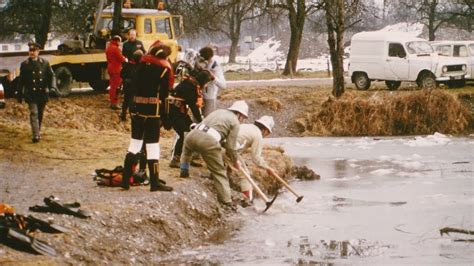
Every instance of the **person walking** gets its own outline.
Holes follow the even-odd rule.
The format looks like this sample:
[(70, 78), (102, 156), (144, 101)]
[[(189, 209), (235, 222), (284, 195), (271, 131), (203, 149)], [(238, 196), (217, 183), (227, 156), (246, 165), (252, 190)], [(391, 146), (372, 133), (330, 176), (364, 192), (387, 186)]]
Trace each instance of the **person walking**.
[(121, 187), (127, 191), (130, 187), (130, 178), (132, 175), (133, 167), (137, 162), (139, 153), (144, 142), (146, 146), (146, 154), (149, 171), (150, 185), (150, 191), (172, 191), (173, 188), (165, 185), (166, 181), (159, 179), (159, 169), (160, 147), (159, 141), (161, 124), (163, 120), (167, 119), (167, 114), (165, 108), (165, 101), (169, 94), (171, 79), (173, 79), (171, 72), (171, 66), (166, 59), (171, 54), (171, 47), (164, 45), (159, 45), (150, 50), (149, 54), (143, 56), (137, 68), (137, 72), (134, 81), (136, 88), (136, 94), (134, 98), (135, 107), (132, 116), (132, 124), (130, 144), (124, 162), (124, 169)]
[(184, 149), (181, 156), (180, 177), (185, 178), (189, 177), (189, 167), (193, 152), (199, 153), (205, 162), (214, 180), (214, 184), (217, 190), (219, 201), (224, 205), (233, 209), (229, 181), (224, 164), (223, 155), (220, 150), (224, 147), (228, 156), (237, 169), (241, 169), (237, 156), (236, 146), (238, 133), (240, 128), (240, 123), (244, 121), (248, 116), (248, 104), (244, 101), (240, 100), (235, 102), (227, 109), (218, 109), (210, 114), (187, 135), (184, 141)]
[[(262, 156), (263, 144), (263, 139), (269, 135), (270, 135), (275, 124), (272, 116), (263, 116), (251, 124), (241, 124), (237, 139), (239, 158), (242, 167), (249, 173), (250, 173), (243, 158), (239, 155), (249, 150), (250, 150), (252, 159), (255, 165), (266, 170), (269, 175), (274, 176), (276, 171), (268, 165)], [(241, 193), (245, 196), (246, 200), (251, 201), (253, 198), (252, 191), (252, 187), (250, 183), (247, 179), (242, 177), (240, 180)]]
[(106, 55), (108, 66), (107, 64), (107, 69), (109, 76), (109, 83), (110, 87), (109, 92), (110, 104), (110, 108), (114, 110), (119, 110), (121, 109), (118, 104), (118, 98), (117, 89), (121, 86), (122, 80), (120, 75), (122, 67), (122, 63), (126, 62), (126, 57), (123, 56), (120, 49), (121, 37), (116, 34), (111, 40), (106, 50)]
[(185, 133), (190, 131), (190, 127), (193, 122), (188, 113), (188, 109), (190, 109), (195, 122), (198, 123), (202, 122), (201, 108), (203, 104), (202, 89), (206, 87), (211, 78), (210, 72), (206, 70), (203, 70), (194, 72), (189, 75), (184, 76), (183, 80), (176, 86), (168, 99), (169, 107), (169, 118), (173, 128), (178, 135), (173, 151), (173, 157), (169, 166), (172, 168), (180, 168), (180, 159), (182, 151)]
[(220, 89), (226, 89), (226, 82), (222, 68), (220, 64), (215, 60), (214, 56), (214, 52), (212, 47), (206, 46), (200, 49), (199, 54), (205, 61), (202, 67), (210, 71), (213, 76), (213, 80), (209, 83), (207, 87), (204, 91), (204, 105), (203, 109), (205, 118), (207, 116), (217, 108), (217, 96)]
[(28, 105), (30, 114), (30, 123), (32, 131), (32, 142), (35, 143), (39, 142), (41, 138), (40, 132), (43, 119), (44, 110), (49, 99), (49, 90), (56, 90), (56, 82), (54, 73), (49, 63), (46, 59), (39, 57), (40, 45), (34, 42), (30, 42), (28, 45), (29, 49), (29, 58), (21, 63), (17, 95), (18, 100), (21, 104), (24, 98)]

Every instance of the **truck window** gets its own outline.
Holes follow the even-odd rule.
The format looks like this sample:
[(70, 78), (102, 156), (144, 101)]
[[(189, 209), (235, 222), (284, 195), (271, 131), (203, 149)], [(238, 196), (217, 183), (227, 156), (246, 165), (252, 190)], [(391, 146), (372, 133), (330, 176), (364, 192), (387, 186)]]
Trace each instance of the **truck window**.
[(474, 44), (470, 44), (469, 47), (470, 55), (473, 56), (474, 56)]
[(144, 21), (144, 33), (147, 34), (151, 34), (152, 32), (152, 23), (150, 18), (146, 18)]
[(404, 58), (406, 55), (405, 51), (403, 47), (400, 43), (390, 43), (389, 46), (389, 53), (388, 51), (389, 57), (397, 57)]
[(467, 57), (467, 47), (464, 45), (454, 45), (453, 50), (453, 56), (456, 57)]
[(172, 34), (170, 25), (170, 21), (169, 18), (164, 19), (156, 18), (155, 19), (155, 25), (157, 32), (158, 33), (162, 33), (166, 34), (168, 38), (171, 38)]

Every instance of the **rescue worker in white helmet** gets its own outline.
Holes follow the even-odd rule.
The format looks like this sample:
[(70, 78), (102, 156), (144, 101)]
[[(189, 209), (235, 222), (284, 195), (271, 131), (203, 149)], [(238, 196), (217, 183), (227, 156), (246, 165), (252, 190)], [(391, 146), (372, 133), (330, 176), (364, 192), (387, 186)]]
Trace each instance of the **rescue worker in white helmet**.
[[(255, 165), (266, 170), (268, 174), (273, 176), (276, 174), (274, 169), (268, 165), (262, 156), (263, 144), (263, 138), (270, 135), (275, 124), (272, 116), (263, 116), (251, 124), (241, 124), (237, 140), (239, 158), (241, 166), (249, 173), (250, 173), (243, 159), (240, 154), (250, 150), (252, 159)], [(241, 191), (247, 203), (253, 199), (252, 191), (252, 187), (249, 181), (245, 177), (240, 177), (240, 185)]]
[(248, 104), (244, 101), (240, 100), (235, 102), (227, 109), (218, 109), (211, 113), (187, 135), (184, 141), (184, 149), (181, 158), (181, 170), (180, 177), (184, 178), (189, 177), (189, 166), (193, 152), (200, 154), (205, 162), (214, 180), (214, 184), (218, 193), (219, 201), (224, 205), (233, 209), (235, 208), (232, 203), (229, 181), (224, 164), (223, 155), (221, 151), (222, 146), (226, 150), (226, 154), (229, 158), (231, 163), (238, 169), (240, 169), (240, 164), (237, 158), (237, 139), (240, 128), (240, 123), (244, 121), (248, 116)]

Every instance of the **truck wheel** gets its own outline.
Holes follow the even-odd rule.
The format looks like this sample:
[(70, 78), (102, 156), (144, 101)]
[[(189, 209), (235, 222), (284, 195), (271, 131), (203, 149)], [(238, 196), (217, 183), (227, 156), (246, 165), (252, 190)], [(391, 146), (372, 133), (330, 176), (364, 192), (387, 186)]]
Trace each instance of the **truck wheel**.
[(354, 77), (354, 82), (358, 90), (366, 90), (370, 88), (371, 82), (370, 80), (365, 73), (356, 73)]
[(401, 81), (392, 81), (388, 80), (386, 81), (385, 82), (385, 83), (389, 90), (396, 90), (400, 87), (401, 83)]
[(417, 82), (419, 87), (423, 89), (435, 89), (437, 84), (436, 83), (435, 77), (430, 73), (423, 73)]
[(95, 81), (90, 81), (89, 84), (93, 90), (94, 90), (98, 92), (102, 92), (106, 91), (106, 90), (109, 85), (109, 81), (107, 80), (93, 80)]
[(58, 92), (59, 96), (63, 97), (68, 95), (71, 93), (72, 87), (72, 74), (70, 70), (65, 66), (59, 66), (55, 71), (56, 80)]

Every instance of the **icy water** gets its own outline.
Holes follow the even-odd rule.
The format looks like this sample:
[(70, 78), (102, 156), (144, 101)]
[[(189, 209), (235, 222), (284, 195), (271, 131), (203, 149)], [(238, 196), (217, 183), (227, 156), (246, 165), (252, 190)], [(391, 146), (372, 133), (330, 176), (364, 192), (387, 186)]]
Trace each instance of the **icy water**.
[(333, 265), (424, 265), (474, 265), (474, 243), (462, 241), (474, 237), (465, 234), (453, 233), (441, 236), (440, 229), (447, 227), (474, 230), (474, 138), (457, 138), (436, 134), (435, 135), (400, 138), (293, 138), (268, 139), (267, 143), (282, 146), (298, 165), (306, 165), (321, 175), (321, 181), (299, 181), (290, 183), (298, 193), (305, 196), (300, 203), (295, 203), (295, 197), (285, 189), (272, 206), (265, 214), (258, 213), (264, 208), (263, 203), (258, 202), (254, 208), (240, 209), (239, 213), (245, 220), (243, 228), (232, 234), (229, 239), (217, 244), (205, 244), (195, 249), (187, 249), (166, 261), (209, 264), (244, 265), (258, 264), (273, 265), (304, 264)]

